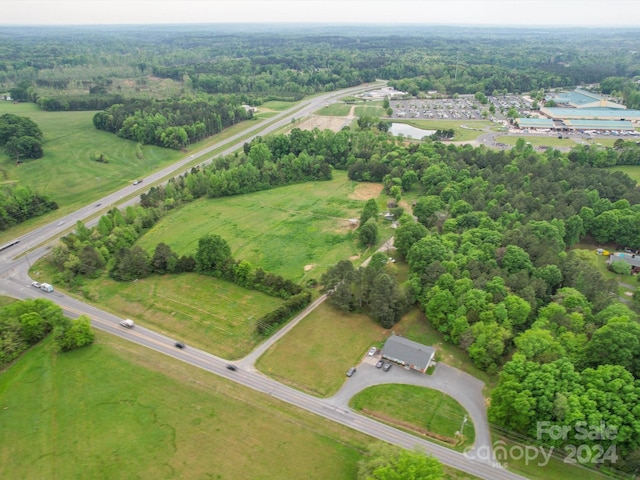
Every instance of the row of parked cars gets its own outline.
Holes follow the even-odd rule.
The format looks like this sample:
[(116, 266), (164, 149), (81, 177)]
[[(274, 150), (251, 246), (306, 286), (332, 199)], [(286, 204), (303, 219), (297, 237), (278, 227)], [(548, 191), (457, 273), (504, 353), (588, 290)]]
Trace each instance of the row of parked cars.
[[(390, 370), (392, 366), (392, 363), (383, 361), (385, 360), (380, 359), (376, 364), (376, 368), (382, 368), (382, 370), (386, 372)], [(350, 367), (346, 374), (347, 377), (351, 377), (356, 371), (356, 367)], [(371, 357), (377, 353), (378, 349), (372, 346), (367, 355)]]

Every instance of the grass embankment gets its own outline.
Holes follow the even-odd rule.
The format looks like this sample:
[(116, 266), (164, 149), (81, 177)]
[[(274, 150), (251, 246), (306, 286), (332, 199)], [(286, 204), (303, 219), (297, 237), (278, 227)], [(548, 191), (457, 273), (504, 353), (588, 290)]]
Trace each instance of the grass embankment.
[(96, 345), (58, 356), (52, 352), (52, 342), (47, 340), (27, 353), (0, 377), (0, 479), (91, 478), (113, 479), (132, 478), (327, 479), (355, 479), (357, 463), (371, 438), (320, 418), (155, 352), (98, 332)]
[(383, 108), (381, 102), (376, 102), (373, 104), (368, 103), (364, 105), (356, 105), (354, 109), (354, 113), (356, 116), (363, 117), (365, 116), (383, 118), (381, 117), (386, 117), (386, 109)]
[(314, 395), (325, 397), (333, 395), (342, 385), (348, 368), (359, 363), (371, 345), (381, 343), (385, 338), (385, 330), (365, 315), (343, 312), (324, 302), (305, 318), (291, 331), (259, 359), (256, 365), (262, 372), (277, 380)]
[[(268, 271), (299, 282), (313, 278), (320, 279), (320, 275), (329, 267), (341, 260), (353, 257), (360, 252), (353, 226), (348, 219), (359, 218), (366, 199), (360, 199), (357, 193), (367, 188), (366, 184), (360, 185), (347, 179), (346, 172), (334, 172), (334, 179), (327, 182), (310, 182), (246, 195), (213, 199), (203, 199), (184, 206), (178, 212), (163, 219), (140, 239), (138, 244), (151, 252), (159, 242), (164, 242), (179, 254), (194, 254), (197, 248), (198, 239), (207, 234), (218, 234), (229, 243), (234, 258), (247, 261)], [(393, 234), (388, 225), (381, 221), (380, 238), (388, 238)]]
[(472, 445), (475, 439), (475, 430), (472, 422), (468, 419), (464, 425), (463, 440), (459, 435), (460, 429), (467, 412), (458, 402), (451, 397), (439, 391), (413, 385), (389, 384), (369, 387), (356, 395), (351, 399), (350, 404), (353, 408), (367, 415), (399, 428), (439, 442), (449, 447), (454, 446), (461, 450), (467, 445)]

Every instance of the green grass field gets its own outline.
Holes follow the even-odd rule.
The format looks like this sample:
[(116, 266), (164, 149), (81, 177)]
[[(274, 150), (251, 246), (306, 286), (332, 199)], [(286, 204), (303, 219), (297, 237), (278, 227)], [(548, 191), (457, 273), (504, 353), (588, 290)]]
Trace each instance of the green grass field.
[(355, 107), (354, 112), (356, 116), (386, 117), (386, 110), (382, 107), (380, 102), (377, 101), (378, 105), (359, 105)]
[[(472, 422), (468, 420), (464, 426), (464, 441), (460, 442), (456, 434), (460, 430), (463, 420), (467, 414), (466, 410), (453, 398), (439, 391), (413, 385), (391, 384), (372, 386), (362, 391), (352, 398), (350, 404), (356, 410), (383, 421), (420, 435), (432, 433), (431, 437), (442, 441), (443, 445), (450, 446), (454, 443), (458, 449), (463, 449), (465, 445), (472, 445), (475, 439), (475, 430)], [(449, 443), (447, 439), (454, 441)]]
[(295, 102), (277, 101), (268, 101), (264, 103), (257, 108), (261, 109), (265, 109), (279, 111), (283, 111), (288, 109), (294, 106), (297, 103)]
[[(359, 185), (347, 179), (346, 172), (335, 171), (333, 180), (326, 182), (310, 182), (246, 195), (213, 199), (202, 199), (187, 205), (163, 219), (139, 240), (138, 244), (151, 252), (159, 242), (164, 242), (180, 255), (196, 253), (198, 239), (207, 234), (218, 234), (230, 244), (234, 258), (247, 261), (268, 271), (299, 282), (312, 278), (320, 279), (320, 274), (340, 260), (351, 257), (360, 251), (348, 219), (359, 218), (365, 201), (352, 198)], [(386, 239), (392, 235), (391, 228), (381, 222), (380, 237)]]
[(640, 166), (615, 166), (617, 167), (612, 167), (611, 170), (621, 171), (625, 173), (637, 182), (640, 183)]
[(84, 478), (119, 479), (129, 478), (250, 479), (353, 479), (362, 453), (373, 439), (280, 402), (153, 351), (98, 332), (96, 345), (59, 355), (52, 352), (52, 342), (48, 339), (27, 353), (0, 377), (0, 479), (61, 479)]
[[(18, 166), (3, 152), (0, 156), (0, 167), (6, 181), (29, 186), (57, 201), (63, 211), (77, 208), (125, 185), (151, 171), (175, 161), (184, 156), (179, 152), (152, 146), (140, 146), (135, 142), (124, 140), (112, 134), (98, 130), (93, 126), (92, 119), (95, 112), (90, 111), (76, 112), (47, 112), (39, 110), (35, 104), (0, 102), (0, 114), (10, 113), (31, 118), (39, 125), (44, 134), (43, 150), (45, 154), (43, 158), (36, 160), (26, 160)], [(106, 164), (96, 162), (92, 159), (102, 152), (110, 161)]]
[(324, 302), (303, 320), (282, 339), (273, 346), (258, 360), (257, 365), (260, 371), (281, 382), (320, 397), (327, 397), (337, 392), (345, 380), (345, 373), (350, 367), (359, 363), (372, 345), (381, 345), (388, 333), (367, 316), (341, 311)]
[(115, 282), (106, 276), (96, 280), (87, 281), (83, 289), (93, 303), (122, 317), (129, 318), (142, 325), (224, 358), (235, 359), (246, 355), (264, 339), (255, 333), (255, 320), (282, 304), (282, 300), (256, 291), (248, 290), (228, 282), (196, 274), (180, 274), (176, 275), (153, 276), (130, 283)]

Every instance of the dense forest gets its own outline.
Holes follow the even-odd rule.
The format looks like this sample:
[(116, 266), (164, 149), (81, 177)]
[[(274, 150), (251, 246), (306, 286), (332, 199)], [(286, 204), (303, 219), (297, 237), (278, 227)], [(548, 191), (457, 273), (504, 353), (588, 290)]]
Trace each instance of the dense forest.
[(433, 90), (445, 94), (505, 91), (519, 93), (601, 82), (612, 76), (612, 81), (603, 83), (603, 91), (620, 96), (630, 107), (639, 105), (637, 82), (629, 81), (640, 74), (640, 56), (638, 30), (572, 29), (512, 29), (435, 27), (369, 28), (361, 26), (349, 28), (313, 27), (302, 31), (293, 27), (252, 27), (212, 25), (192, 27), (143, 27), (65, 28), (1, 28), (0, 33), (0, 88), (5, 87), (14, 99), (34, 101), (46, 109), (102, 109), (121, 101), (123, 95), (138, 97), (143, 95), (150, 78), (168, 79), (179, 86), (177, 93), (247, 94), (255, 105), (269, 98), (300, 99), (306, 95), (370, 82), (377, 78), (389, 80), (391, 85), (417, 96)]

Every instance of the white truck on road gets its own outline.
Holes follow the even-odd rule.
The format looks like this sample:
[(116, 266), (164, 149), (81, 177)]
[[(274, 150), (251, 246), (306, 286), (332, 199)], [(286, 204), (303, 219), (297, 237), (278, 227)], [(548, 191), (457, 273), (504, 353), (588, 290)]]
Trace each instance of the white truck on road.
[(128, 319), (127, 319), (120, 322), (120, 325), (126, 328), (132, 328), (134, 327), (134, 323), (132, 320)]
[(42, 290), (49, 293), (54, 291), (54, 290), (53, 286), (47, 283), (44, 283), (40, 284), (41, 291)]

